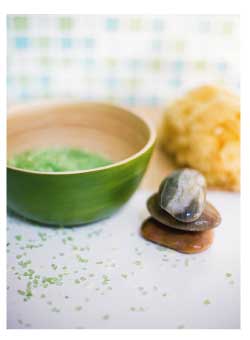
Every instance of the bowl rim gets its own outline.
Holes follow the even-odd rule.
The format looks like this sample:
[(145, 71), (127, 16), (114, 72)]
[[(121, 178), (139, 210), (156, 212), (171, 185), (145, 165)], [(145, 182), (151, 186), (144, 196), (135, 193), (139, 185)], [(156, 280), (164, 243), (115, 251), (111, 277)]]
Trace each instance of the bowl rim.
[(20, 172), (33, 174), (40, 175), (51, 175), (49, 176), (66, 175), (80, 174), (89, 173), (93, 173), (114, 168), (121, 166), (125, 164), (129, 163), (145, 153), (152, 147), (153, 147), (156, 141), (156, 131), (152, 123), (148, 118), (142, 117), (137, 114), (131, 109), (121, 105), (118, 105), (106, 102), (98, 101), (72, 100), (67, 100), (49, 100), (35, 101), (28, 103), (24, 103), (11, 105), (8, 109), (7, 121), (10, 116), (16, 115), (19, 110), (23, 110), (26, 108), (30, 109), (33, 107), (38, 107), (42, 106), (55, 107), (65, 105), (72, 105), (91, 104), (105, 106), (123, 110), (135, 117), (144, 123), (147, 128), (149, 132), (149, 137), (146, 143), (139, 151), (124, 159), (120, 161), (104, 166), (92, 169), (69, 171), (53, 172), (39, 171), (24, 169), (12, 166), (7, 164), (7, 169), (14, 170)]

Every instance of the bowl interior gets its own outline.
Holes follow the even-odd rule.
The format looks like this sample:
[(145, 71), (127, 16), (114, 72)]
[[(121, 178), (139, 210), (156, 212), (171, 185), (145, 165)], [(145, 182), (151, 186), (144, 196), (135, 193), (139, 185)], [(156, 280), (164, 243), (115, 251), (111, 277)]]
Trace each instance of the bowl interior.
[(134, 114), (124, 109), (112, 105), (96, 103), (66, 103), (64, 104), (46, 104), (22, 106), (11, 110), (8, 116), (7, 144), (8, 158), (18, 153), (32, 149), (38, 149), (52, 147), (71, 147), (82, 148), (88, 151), (95, 152), (115, 162), (123, 160), (138, 152), (146, 145), (150, 138), (150, 129), (146, 123), (140, 118)]

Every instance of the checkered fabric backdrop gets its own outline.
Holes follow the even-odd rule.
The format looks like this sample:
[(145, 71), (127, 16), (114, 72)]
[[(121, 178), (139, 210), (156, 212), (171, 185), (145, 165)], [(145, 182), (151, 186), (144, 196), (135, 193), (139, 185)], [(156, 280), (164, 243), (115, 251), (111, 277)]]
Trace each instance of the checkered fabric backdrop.
[(80, 98), (90, 100), (103, 100), (133, 106), (141, 105), (150, 106), (156, 106), (165, 105), (168, 99), (178, 95), (178, 92), (202, 83), (216, 83), (239, 91), (239, 17), (235, 16), (135, 16), (45, 15), (10, 15), (7, 20), (8, 28), (8, 99), (10, 103), (30, 100), (36, 98), (60, 97), (69, 98)]

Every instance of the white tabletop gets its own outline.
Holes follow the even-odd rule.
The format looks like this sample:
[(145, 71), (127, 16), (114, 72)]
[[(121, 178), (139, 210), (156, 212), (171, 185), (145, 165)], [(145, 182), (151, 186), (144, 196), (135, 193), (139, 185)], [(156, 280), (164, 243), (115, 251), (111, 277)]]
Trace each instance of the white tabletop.
[(144, 240), (139, 234), (140, 225), (148, 214), (145, 203), (151, 192), (138, 191), (124, 208), (112, 217), (98, 223), (70, 229), (54, 229), (30, 223), (11, 214), (8, 219), (8, 328), (192, 328), (240, 328), (240, 257), (239, 238), (240, 234), (239, 211), (239, 195), (231, 193), (209, 192), (208, 199), (219, 209), (223, 220), (221, 226), (215, 230), (215, 241), (211, 248), (204, 253), (193, 255), (184, 255)]

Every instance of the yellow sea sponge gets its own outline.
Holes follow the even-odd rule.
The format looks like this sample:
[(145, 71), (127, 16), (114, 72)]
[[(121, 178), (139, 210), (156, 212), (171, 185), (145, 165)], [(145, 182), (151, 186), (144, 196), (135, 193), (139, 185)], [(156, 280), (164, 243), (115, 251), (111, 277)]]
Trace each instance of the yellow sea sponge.
[(213, 86), (203, 86), (189, 92), (183, 97), (175, 101), (169, 106), (164, 114), (159, 133), (159, 140), (161, 145), (168, 154), (173, 157), (178, 166), (185, 166), (195, 168), (205, 175), (209, 186), (222, 189), (238, 191), (240, 187), (240, 100), (238, 96), (225, 89)]

